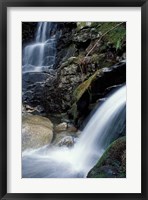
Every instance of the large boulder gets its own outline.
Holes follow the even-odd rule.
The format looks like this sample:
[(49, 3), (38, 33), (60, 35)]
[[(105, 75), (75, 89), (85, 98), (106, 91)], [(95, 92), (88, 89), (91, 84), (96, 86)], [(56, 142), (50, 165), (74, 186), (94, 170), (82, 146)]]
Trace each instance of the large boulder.
[(126, 176), (126, 137), (121, 137), (112, 143), (107, 149), (96, 165), (90, 170), (87, 176), (87, 178), (125, 178)]
[(110, 91), (115, 89), (115, 87), (122, 86), (119, 84), (122, 84), (126, 82), (126, 63), (127, 62), (123, 61), (119, 63), (110, 67), (103, 68), (98, 70), (94, 73), (87, 79), (80, 84), (75, 89), (73, 92), (72, 100), (71, 101), (72, 105), (68, 112), (70, 117), (70, 118), (74, 119), (75, 124), (79, 127), (92, 110), (99, 102), (99, 100), (103, 99)]
[(22, 150), (25, 150), (29, 148), (38, 148), (43, 146), (46, 145), (50, 144), (53, 138), (53, 125), (51, 121), (47, 118), (41, 116), (28, 114), (24, 114), (22, 118)]

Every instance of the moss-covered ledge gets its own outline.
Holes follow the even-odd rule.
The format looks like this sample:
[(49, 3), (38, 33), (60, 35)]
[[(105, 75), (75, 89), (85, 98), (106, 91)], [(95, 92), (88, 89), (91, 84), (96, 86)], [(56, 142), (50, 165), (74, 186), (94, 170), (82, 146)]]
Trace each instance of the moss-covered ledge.
[(99, 69), (93, 74), (84, 81), (77, 86), (74, 91), (72, 96), (71, 105), (72, 105), (69, 111), (68, 112), (69, 116), (74, 120), (76, 126), (80, 127), (85, 119), (96, 105), (98, 105), (99, 99), (104, 98), (108, 93), (112, 89), (118, 85), (125, 83), (126, 79), (126, 63), (124, 60), (123, 62), (117, 63), (117, 64), (110, 67)]

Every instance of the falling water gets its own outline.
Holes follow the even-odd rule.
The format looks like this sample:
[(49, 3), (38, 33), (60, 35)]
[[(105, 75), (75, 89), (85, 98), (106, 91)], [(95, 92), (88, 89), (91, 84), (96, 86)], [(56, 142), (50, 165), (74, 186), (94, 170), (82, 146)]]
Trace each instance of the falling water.
[(80, 137), (78, 141), (72, 149), (69, 149), (65, 147), (59, 147), (49, 148), (46, 146), (36, 150), (28, 150), (23, 153), (23, 177), (35, 177), (42, 178), (40, 177), (63, 178), (86, 177), (89, 171), (97, 162), (105, 150), (111, 142), (115, 139), (120, 136), (123, 131), (125, 127), (125, 120), (126, 90), (126, 86), (124, 85), (109, 96), (103, 104), (96, 109), (95, 113), (91, 117), (88, 123), (82, 132)]
[(56, 44), (57, 40), (60, 36), (61, 32), (59, 31), (57, 31), (57, 25), (56, 23), (46, 22), (41, 22), (39, 23), (38, 24), (37, 31), (35, 40), (33, 43), (26, 46), (23, 51), (23, 72), (48, 72), (49, 69), (53, 69), (52, 68), (55, 63), (56, 51)]

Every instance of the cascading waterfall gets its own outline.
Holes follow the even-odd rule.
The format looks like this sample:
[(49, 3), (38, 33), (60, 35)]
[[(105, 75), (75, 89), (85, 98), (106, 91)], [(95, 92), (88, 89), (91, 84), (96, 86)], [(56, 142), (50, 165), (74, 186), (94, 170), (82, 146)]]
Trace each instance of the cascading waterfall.
[(61, 33), (60, 31), (57, 31), (57, 25), (56, 23), (48, 22), (42, 22), (38, 23), (37, 31), (35, 40), (33, 43), (26, 46), (23, 51), (23, 73), (30, 72), (47, 72), (52, 68), (55, 63), (56, 51), (56, 43), (58, 38), (60, 37)]
[(125, 127), (126, 111), (125, 107), (126, 105), (126, 86), (124, 85), (118, 89), (108, 97), (102, 105), (98, 107), (94, 114), (91, 117), (85, 128), (84, 128), (78, 141), (73, 148), (69, 149), (65, 147), (58, 147), (50, 148), (46, 146), (35, 150), (28, 150), (24, 151), (22, 156), (23, 168), (23, 177), (34, 177), (41, 178), (45, 177), (58, 178), (82, 178), (86, 177), (89, 171), (97, 162), (109, 144), (115, 139), (119, 136)]

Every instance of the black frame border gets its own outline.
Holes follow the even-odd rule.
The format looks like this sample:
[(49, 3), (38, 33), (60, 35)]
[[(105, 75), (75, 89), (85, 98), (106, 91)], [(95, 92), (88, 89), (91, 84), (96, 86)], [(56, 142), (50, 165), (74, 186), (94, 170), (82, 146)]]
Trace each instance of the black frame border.
[[(147, 190), (148, 184), (148, 136), (148, 125), (147, 121), (148, 117), (148, 80), (147, 73), (148, 75), (148, 70), (147, 66), (148, 62), (147, 55), (148, 57), (148, 0), (84, 0), (76, 0), (72, 1), (68, 0), (20, 0), (0, 0), (0, 199), (9, 199), (13, 200), (18, 199), (22, 200), (31, 199), (47, 199), (60, 200), (69, 199), (73, 200), (80, 199), (103, 199), (105, 200), (114, 199), (131, 200), (129, 199), (138, 200), (148, 200), (148, 194)], [(142, 102), (141, 107), (141, 120), (142, 128), (141, 132), (142, 138), (142, 163), (141, 161), (142, 169), (141, 173), (142, 183), (141, 187), (142, 189), (142, 193), (127, 194), (129, 193), (119, 194), (115, 193), (111, 194), (103, 194), (105, 193), (97, 194), (88, 193), (78, 194), (79, 193), (71, 194), (68, 193), (64, 194), (58, 194), (38, 193), (40, 194), (32, 193), (25, 194), (23, 193), (7, 193), (7, 69), (7, 8), (9, 7), (141, 7), (142, 23), (142, 36), (141, 41), (142, 49), (141, 56), (142, 60), (141, 65), (142, 63), (141, 73), (142, 71), (141, 80), (141, 92), (142, 90), (141, 98)]]

